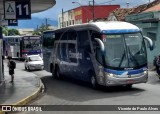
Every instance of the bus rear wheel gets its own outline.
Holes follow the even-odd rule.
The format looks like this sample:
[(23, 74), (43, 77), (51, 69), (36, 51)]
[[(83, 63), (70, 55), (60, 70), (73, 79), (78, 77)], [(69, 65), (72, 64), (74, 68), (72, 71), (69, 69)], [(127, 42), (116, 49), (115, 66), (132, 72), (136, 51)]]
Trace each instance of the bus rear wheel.
[(58, 66), (56, 66), (55, 70), (53, 67), (52, 70), (53, 68), (52, 73), (53, 78), (57, 79), (61, 79), (61, 76), (60, 71)]
[(53, 66), (52, 69), (52, 75), (53, 79), (56, 79), (55, 72), (55, 70)]

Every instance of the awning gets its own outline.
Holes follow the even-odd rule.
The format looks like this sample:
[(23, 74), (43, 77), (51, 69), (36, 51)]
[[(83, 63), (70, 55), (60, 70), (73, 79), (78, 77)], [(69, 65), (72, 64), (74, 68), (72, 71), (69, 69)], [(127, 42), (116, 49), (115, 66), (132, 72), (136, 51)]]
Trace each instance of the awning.
[[(37, 13), (48, 9), (52, 7), (56, 4), (56, 0), (31, 0), (31, 12), (33, 13)], [(3, 0), (0, 0), (0, 12), (2, 15), (4, 11), (3, 10)], [(24, 1), (22, 0), (16, 0), (19, 1)]]

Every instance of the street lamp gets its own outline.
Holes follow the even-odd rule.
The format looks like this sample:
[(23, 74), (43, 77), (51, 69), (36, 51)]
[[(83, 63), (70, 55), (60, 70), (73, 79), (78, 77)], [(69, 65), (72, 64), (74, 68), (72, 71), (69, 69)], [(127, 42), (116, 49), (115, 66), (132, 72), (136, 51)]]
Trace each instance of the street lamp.
[(72, 2), (74, 5), (76, 3), (80, 5), (80, 6), (82, 5), (78, 2)]
[(125, 3), (127, 4), (127, 8), (129, 8), (129, 2)]

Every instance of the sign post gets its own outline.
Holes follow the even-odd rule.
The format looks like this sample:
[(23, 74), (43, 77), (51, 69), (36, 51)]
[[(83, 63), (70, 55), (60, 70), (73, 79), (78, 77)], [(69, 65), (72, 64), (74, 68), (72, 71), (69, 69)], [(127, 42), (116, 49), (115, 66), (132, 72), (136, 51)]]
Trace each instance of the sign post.
[(30, 0), (17, 0), (19, 1), (15, 0), (5, 0), (4, 3), (4, 9), (5, 19), (31, 19), (31, 5)]
[(18, 26), (18, 20), (14, 19), (7, 19), (7, 21), (4, 17), (4, 15), (2, 15), (1, 24), (3, 26)]
[(16, 6), (15, 1), (5, 1), (4, 4), (4, 9), (5, 19), (16, 19)]

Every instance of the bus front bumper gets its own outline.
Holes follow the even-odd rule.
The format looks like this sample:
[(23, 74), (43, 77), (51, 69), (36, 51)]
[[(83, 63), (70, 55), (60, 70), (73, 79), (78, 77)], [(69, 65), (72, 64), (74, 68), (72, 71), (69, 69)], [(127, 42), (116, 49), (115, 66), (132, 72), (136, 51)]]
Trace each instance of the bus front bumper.
[(129, 85), (141, 83), (146, 83), (148, 80), (148, 72), (147, 74), (143, 74), (143, 75), (136, 77), (132, 77), (131, 75), (130, 79), (128, 76), (128, 78), (124, 78), (112, 77), (106, 77), (105, 84), (107, 86), (112, 86), (125, 85)]

